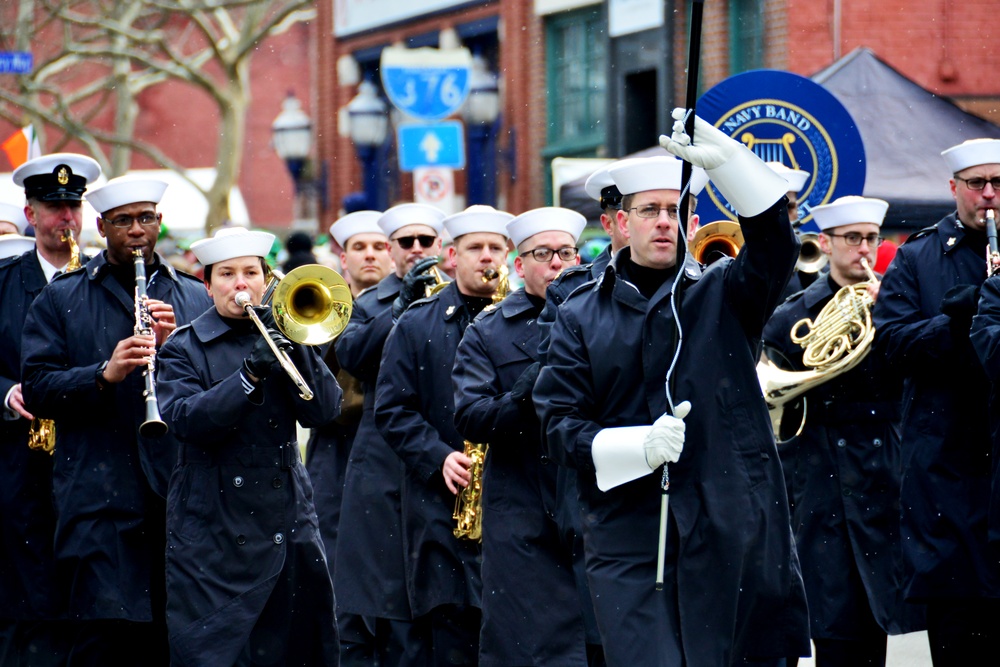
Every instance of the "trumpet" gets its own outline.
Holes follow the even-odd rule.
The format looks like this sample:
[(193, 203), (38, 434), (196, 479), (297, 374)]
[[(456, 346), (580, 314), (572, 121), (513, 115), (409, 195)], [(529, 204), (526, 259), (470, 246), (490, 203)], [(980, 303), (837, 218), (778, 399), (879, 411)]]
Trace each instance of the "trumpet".
[[(144, 437), (160, 437), (166, 434), (168, 427), (161, 417), (156, 394), (155, 377), (155, 352), (147, 357), (146, 367), (143, 372), (145, 387), (143, 393), (145, 400), (146, 415), (144, 421), (139, 428), (139, 434)], [(147, 282), (144, 257), (142, 249), (136, 249), (133, 253), (136, 280), (134, 305), (135, 313), (135, 321), (134, 334), (139, 335), (153, 335), (153, 322), (146, 303), (148, 298), (146, 286)]]
[(987, 252), (987, 276), (989, 277), (997, 274), (1000, 269), (1000, 248), (998, 250), (997, 227), (994, 209), (988, 209), (985, 214), (985, 223), (988, 243)]
[(743, 246), (744, 240), (741, 228), (737, 223), (729, 221), (720, 221), (706, 224), (698, 229), (689, 246), (689, 250), (694, 259), (701, 264), (708, 264), (723, 256), (735, 257)]
[(829, 259), (827, 255), (823, 253), (819, 244), (819, 234), (811, 232), (799, 232), (799, 238), (801, 245), (798, 259), (795, 266), (795, 271), (803, 273), (813, 274), (818, 272), (828, 263)]
[[(262, 305), (270, 303), (275, 322), (280, 332), (293, 342), (311, 346), (324, 344), (332, 340), (346, 328), (352, 309), (352, 297), (346, 281), (334, 270), (320, 265), (305, 265), (292, 270), (286, 276), (274, 270), (263, 294)], [(251, 295), (246, 292), (238, 292), (234, 300), (253, 321), (267, 342), (282, 368), (297, 388), (303, 400), (312, 400), (314, 394), (286, 352), (275, 345), (268, 334), (266, 328), (253, 308)]]
[(450, 283), (441, 272), (437, 265), (434, 265), (426, 272), (435, 277), (435, 282), (427, 286), (425, 290), (425, 298), (429, 297), (443, 289)]

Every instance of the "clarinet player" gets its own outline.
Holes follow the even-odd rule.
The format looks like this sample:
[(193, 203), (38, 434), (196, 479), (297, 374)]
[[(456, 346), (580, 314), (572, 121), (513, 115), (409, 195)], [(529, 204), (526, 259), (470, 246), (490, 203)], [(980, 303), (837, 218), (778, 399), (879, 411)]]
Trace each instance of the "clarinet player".
[[(168, 665), (164, 611), (165, 508), (161, 495), (172, 463), (169, 439), (143, 440), (137, 431), (146, 414), (144, 397), (145, 381), (141, 370), (177, 324), (185, 324), (212, 304), (198, 280), (176, 271), (155, 252), (162, 217), (156, 210), (167, 183), (149, 179), (118, 178), (84, 195), (100, 214), (95, 223), (108, 248), (79, 270), (56, 278), (33, 303), (25, 324), (22, 349), (23, 389), (26, 408), (38, 417), (55, 419), (57, 436), (54, 458), (53, 496), (57, 518), (54, 556), (64, 582), (70, 620), (68, 665), (128, 664), (141, 654), (146, 664)], [(136, 335), (136, 278), (134, 252), (144, 253), (152, 336)]]

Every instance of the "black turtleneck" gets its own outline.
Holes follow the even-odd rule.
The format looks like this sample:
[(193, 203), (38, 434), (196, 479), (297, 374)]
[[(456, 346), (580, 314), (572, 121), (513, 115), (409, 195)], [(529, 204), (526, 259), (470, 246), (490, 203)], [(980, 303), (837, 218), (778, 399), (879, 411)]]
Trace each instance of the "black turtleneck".
[(536, 317), (541, 313), (545, 305), (545, 298), (533, 295), (525, 291), (525, 294), (529, 301), (532, 307), (531, 314)]
[[(108, 262), (108, 270), (114, 278), (128, 293), (133, 293), (135, 286), (135, 266), (133, 262), (129, 262), (125, 264), (115, 264)], [(147, 279), (147, 285), (156, 271), (160, 268), (160, 263), (159, 256), (154, 254), (152, 264), (147, 264), (145, 267)]]
[(621, 271), (624, 277), (635, 286), (646, 299), (651, 299), (658, 289), (667, 281), (673, 278), (676, 273), (676, 266), (664, 269), (658, 269), (637, 265), (630, 257), (628, 262), (622, 262)]
[(988, 243), (987, 236), (985, 230), (981, 230), (965, 227), (964, 232), (963, 242), (976, 249), (982, 249), (987, 247)]
[(239, 318), (233, 318), (222, 316), (220, 313), (220, 317), (225, 324), (236, 334), (240, 336), (246, 335), (256, 330), (256, 325), (249, 317)]

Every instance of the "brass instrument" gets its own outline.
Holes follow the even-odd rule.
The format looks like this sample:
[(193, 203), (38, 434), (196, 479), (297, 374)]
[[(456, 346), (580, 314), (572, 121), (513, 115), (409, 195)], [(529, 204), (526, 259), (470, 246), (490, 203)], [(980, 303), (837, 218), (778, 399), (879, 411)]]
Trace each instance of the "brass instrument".
[(827, 255), (823, 253), (819, 244), (819, 234), (811, 232), (800, 232), (799, 237), (801, 245), (798, 259), (795, 266), (795, 271), (806, 273), (817, 273), (828, 263), (829, 259)]
[(1000, 269), (1000, 249), (998, 249), (997, 232), (997, 227), (994, 209), (988, 209), (985, 214), (985, 223), (988, 243), (987, 252), (987, 277), (995, 275)]
[[(29, 449), (45, 451), (52, 455), (54, 451), (56, 437), (55, 432), (55, 422), (51, 419), (42, 419), (35, 417), (29, 426), (28, 443)], [(65, 228), (60, 240), (70, 245), (70, 258), (65, 268), (65, 272), (73, 271), (83, 267), (80, 259), (81, 253), (79, 246), (73, 237), (72, 230)]]
[[(810, 371), (787, 371), (779, 368), (769, 360), (761, 360), (757, 366), (758, 379), (768, 407), (774, 432), (778, 437), (784, 405), (793, 399), (857, 366), (870, 351), (875, 332), (870, 313), (874, 302), (867, 288), (878, 281), (866, 258), (861, 258), (862, 265), (869, 276), (869, 280), (841, 288), (824, 307), (814, 321), (805, 318), (795, 323), (790, 332), (791, 340), (804, 348), (803, 363)], [(806, 416), (805, 411), (795, 435), (799, 435), (804, 427)]]
[[(453, 532), (456, 538), (477, 541), (482, 541), (482, 511), (483, 477), (485, 462), (489, 447), (488, 443), (473, 443), (467, 440), (464, 443), (464, 453), (472, 462), (469, 468), (470, 476), (470, 483), (458, 492), (452, 519), (457, 522)], [(509, 270), (506, 264), (502, 264), (499, 269), (489, 268), (484, 271), (482, 278), (483, 282), (487, 283), (499, 277), (497, 288), (492, 297), (493, 306), (499, 303), (510, 293)]]
[[(271, 311), (278, 329), (287, 338), (295, 343), (312, 346), (324, 344), (332, 340), (346, 328), (353, 306), (353, 300), (347, 282), (334, 270), (318, 264), (299, 266), (285, 275), (275, 270), (265, 288), (261, 305), (271, 304)], [(283, 369), (298, 389), (303, 400), (310, 400), (315, 396), (287, 353), (275, 345), (268, 334), (266, 328), (253, 308), (249, 292), (238, 292), (234, 301), (243, 309), (264, 336)]]
[[(143, 393), (146, 413), (145, 419), (139, 428), (139, 434), (144, 437), (160, 437), (166, 434), (168, 427), (161, 417), (156, 394), (155, 379), (155, 348), (154, 353), (147, 357), (146, 367), (143, 371), (145, 386)], [(133, 252), (136, 279), (134, 304), (135, 312), (135, 322), (134, 331), (135, 335), (153, 335), (153, 321), (148, 309), (147, 301), (145, 261), (142, 249), (137, 247)]]
[(427, 286), (425, 290), (425, 298), (429, 297), (445, 288), (450, 282), (441, 272), (437, 265), (430, 267), (427, 273), (435, 277), (435, 282)]
[(689, 245), (689, 250), (694, 259), (701, 264), (711, 263), (721, 256), (736, 257), (744, 242), (743, 234), (738, 223), (727, 221), (720, 221), (707, 224), (699, 228)]

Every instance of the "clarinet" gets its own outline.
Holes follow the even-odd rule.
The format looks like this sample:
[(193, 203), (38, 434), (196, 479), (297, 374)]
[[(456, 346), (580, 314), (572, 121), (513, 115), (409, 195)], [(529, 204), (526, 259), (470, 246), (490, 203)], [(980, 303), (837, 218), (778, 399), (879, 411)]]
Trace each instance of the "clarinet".
[[(143, 393), (145, 401), (145, 421), (139, 426), (139, 434), (144, 437), (160, 437), (167, 433), (168, 427), (161, 417), (156, 394), (155, 379), (155, 348), (154, 353), (149, 356), (143, 374), (145, 385)], [(136, 281), (134, 305), (135, 311), (135, 320), (134, 335), (153, 335), (153, 322), (147, 306), (147, 282), (144, 257), (141, 248), (133, 251)]]
[(990, 277), (997, 274), (1000, 269), (1000, 249), (998, 249), (997, 232), (997, 225), (995, 217), (995, 213), (993, 209), (988, 209), (985, 214), (985, 223), (988, 243), (987, 252), (987, 276)]

